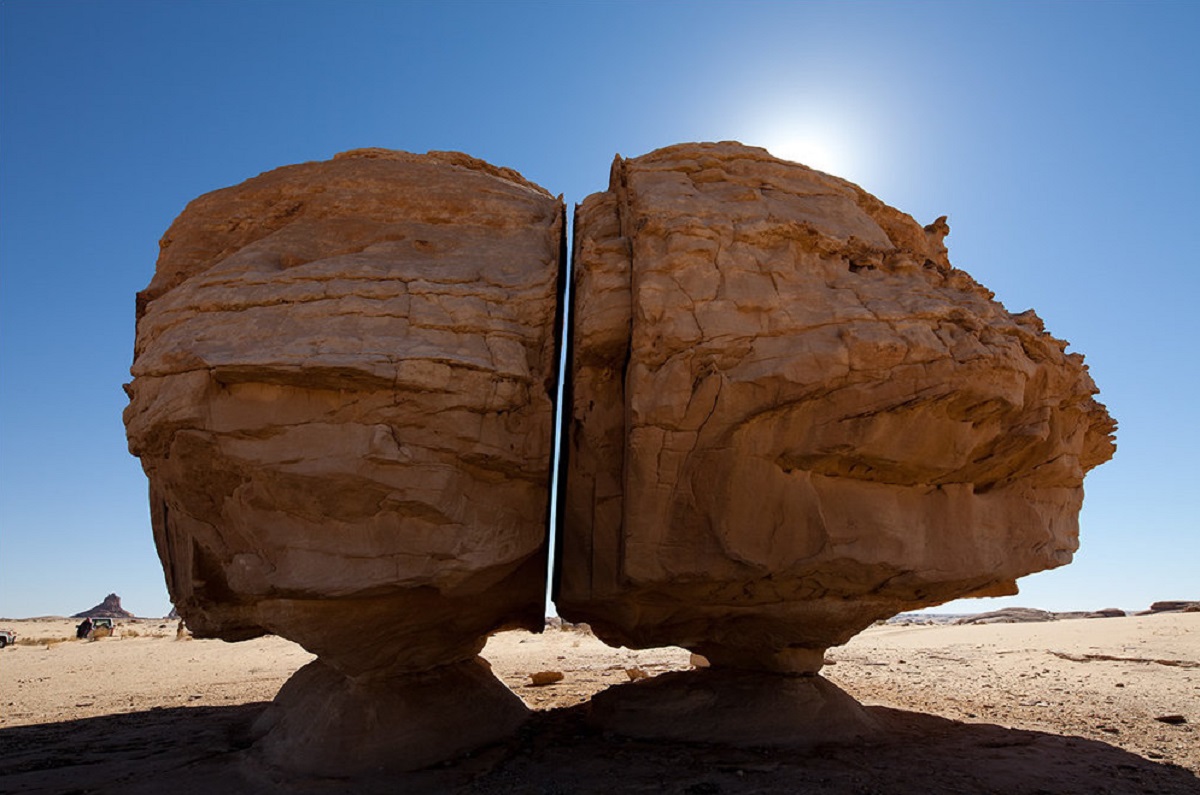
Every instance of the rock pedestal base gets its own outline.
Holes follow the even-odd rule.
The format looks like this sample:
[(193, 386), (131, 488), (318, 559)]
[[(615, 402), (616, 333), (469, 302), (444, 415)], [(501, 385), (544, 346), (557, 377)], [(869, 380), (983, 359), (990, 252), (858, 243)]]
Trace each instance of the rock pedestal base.
[(618, 734), (640, 738), (717, 743), (730, 746), (804, 748), (826, 743), (847, 742), (868, 738), (882, 730), (881, 725), (855, 699), (821, 676), (798, 676), (739, 670), (704, 669), (695, 671), (664, 674), (653, 679), (613, 687), (593, 699), (589, 719), (595, 725)]
[(301, 669), (285, 685), (255, 726), (257, 752), (268, 765), (303, 775), (339, 777), (382, 772), (406, 772), (421, 769), (510, 736), (530, 714), (521, 700), (493, 676), (486, 662), (476, 659), (419, 672), (350, 679), (317, 660)]

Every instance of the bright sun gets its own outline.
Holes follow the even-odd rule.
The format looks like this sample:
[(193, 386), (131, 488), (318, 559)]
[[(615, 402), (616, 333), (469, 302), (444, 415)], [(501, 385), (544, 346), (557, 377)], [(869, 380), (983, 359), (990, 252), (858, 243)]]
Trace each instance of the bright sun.
[(794, 137), (765, 142), (765, 146), (771, 153), (780, 158), (804, 164), (815, 169), (839, 176), (843, 176), (847, 165), (845, 155), (838, 152), (837, 147), (827, 141), (812, 137)]
[(809, 119), (776, 119), (751, 125), (752, 134), (743, 142), (764, 147), (775, 156), (803, 164), (826, 173), (856, 181), (864, 179), (860, 141), (848, 131), (851, 127), (840, 123), (831, 116)]

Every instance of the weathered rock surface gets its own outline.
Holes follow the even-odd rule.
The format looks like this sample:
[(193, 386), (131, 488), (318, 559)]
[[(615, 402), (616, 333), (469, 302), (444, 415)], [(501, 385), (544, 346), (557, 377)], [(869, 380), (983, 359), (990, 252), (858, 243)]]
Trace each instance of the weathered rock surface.
[(567, 467), (556, 603), (564, 619), (588, 622), (602, 639), (630, 647), (680, 644), (719, 666), (811, 673), (821, 666), (823, 650), (896, 613), (963, 597), (1014, 593), (1016, 577), (1068, 563), (1076, 546), (1083, 475), (1112, 456), (1114, 423), (1093, 396), (1097, 390), (1079, 354), (1067, 353), (1032, 311), (1012, 314), (947, 258), (945, 218), (925, 227), (849, 183), (740, 144), (681, 144), (613, 164), (609, 191), (588, 197), (576, 211), (571, 393), (565, 418)]
[(1137, 615), (1146, 615), (1167, 612), (1195, 612), (1200, 611), (1200, 601), (1174, 600), (1167, 600), (1153, 603), (1148, 610), (1137, 613)]
[(320, 776), (332, 773), (355, 776), (385, 772), (402, 772), (425, 768), (513, 733), (529, 715), (523, 701), (492, 674), (484, 661), (478, 658), (425, 671), (377, 678), (347, 678), (318, 660), (295, 672), (253, 726), (259, 738), (257, 749), (265, 760), (292, 773)]
[(109, 593), (101, 603), (89, 609), (73, 615), (73, 618), (97, 617), (120, 618), (133, 618), (134, 615), (122, 607), (120, 597), (114, 593)]
[[(1034, 608), (1012, 607), (973, 615), (957, 619), (954, 623), (958, 625), (988, 624), (999, 623), (1033, 623), (1053, 621), (1058, 620), (1059, 616), (1051, 612)], [(1077, 617), (1083, 617), (1082, 613)]]
[[(1106, 618), (1125, 617), (1129, 614), (1126, 611), (1119, 608), (1102, 608), (1102, 609), (1086, 612), (1083, 617), (1086, 618)], [(1067, 615), (1061, 613), (1057, 615), (1061, 618)]]
[(589, 720), (607, 730), (634, 737), (726, 744), (760, 748), (783, 747), (798, 749), (824, 744), (852, 742), (882, 734), (886, 728), (851, 696), (821, 676), (766, 676), (754, 671), (706, 669), (696, 671), (666, 673), (653, 678), (616, 685), (595, 696), (589, 706)]
[(1128, 614), (1124, 610), (1117, 608), (1102, 608), (1102, 609), (1091, 611), (1077, 611), (1057, 612), (1053, 614), (1055, 620), (1060, 620), (1082, 618), (1092, 619), (1099, 618), (1109, 618), (1124, 617)]
[(165, 234), (155, 277), (138, 299), (137, 342), (125, 418), (130, 446), (149, 478), (152, 524), (173, 602), (197, 636), (239, 640), (271, 632), (295, 640), (319, 656), (324, 671), (353, 679), (353, 686), (323, 685), (353, 715), (369, 685), (394, 689), (396, 676), (470, 660), (497, 627), (542, 628), (557, 317), (563, 222), (562, 203), (515, 173), (460, 154), (355, 150), (323, 162), (284, 167), (194, 200)]

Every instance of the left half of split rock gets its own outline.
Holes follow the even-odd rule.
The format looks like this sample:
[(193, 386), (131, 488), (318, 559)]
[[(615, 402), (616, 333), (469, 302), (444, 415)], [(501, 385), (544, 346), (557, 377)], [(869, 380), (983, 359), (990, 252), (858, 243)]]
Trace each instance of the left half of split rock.
[[(543, 627), (551, 450), (565, 243), (563, 202), (516, 173), (458, 153), (355, 150), (325, 161), (280, 168), (193, 200), (165, 234), (154, 278), (138, 298), (135, 356), (125, 418), (130, 446), (148, 475), (154, 535), (172, 599), (197, 636), (237, 641), (272, 632), (298, 642), (319, 658), (291, 679), (261, 723), (263, 751), (271, 762), (318, 775), (418, 768), (504, 736), (522, 722), (527, 709), (475, 659), (488, 633), (504, 628)], [(371, 737), (347, 753), (347, 737)]]

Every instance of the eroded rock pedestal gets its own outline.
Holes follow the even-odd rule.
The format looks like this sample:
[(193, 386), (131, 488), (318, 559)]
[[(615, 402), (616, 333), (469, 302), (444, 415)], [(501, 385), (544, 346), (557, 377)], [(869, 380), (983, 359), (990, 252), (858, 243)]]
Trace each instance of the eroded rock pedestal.
[[(460, 154), (357, 150), (328, 161), (281, 168), (194, 200), (166, 233), (154, 280), (139, 296), (136, 351), (126, 419), (130, 446), (148, 474), (154, 534), (173, 601), (197, 636), (239, 640), (271, 632), (297, 641), (320, 657), (285, 688), (265, 725), (274, 729), (263, 745), (275, 761), (314, 772), (416, 767), (505, 733), (526, 713), (520, 701), (472, 661), (488, 633), (501, 627), (542, 627), (562, 217), (562, 203), (515, 173)], [(428, 694), (440, 693), (472, 708), (448, 710)], [(344, 753), (347, 736), (360, 738), (355, 754)]]
[[(945, 218), (924, 227), (853, 185), (740, 144), (683, 144), (613, 164), (609, 191), (589, 197), (576, 211), (573, 309), (556, 602), (564, 619), (589, 622), (604, 641), (634, 647), (681, 645), (707, 657), (714, 669), (612, 689), (595, 701), (593, 717), (620, 732), (712, 741), (792, 745), (858, 737), (878, 727), (849, 697), (816, 675), (825, 653), (877, 619), (964, 596), (1014, 593), (1017, 577), (1067, 563), (1076, 547), (1084, 473), (1113, 455), (1113, 428), (1079, 354), (1068, 354), (1032, 311), (1014, 315), (947, 259)], [(136, 352), (126, 420), (130, 446), (148, 474), (154, 534), (173, 601), (197, 636), (240, 640), (271, 632), (297, 641), (319, 657), (291, 679), (259, 723), (261, 754), (289, 770), (322, 775), (419, 768), (505, 735), (527, 712), (476, 657), (489, 631), (542, 625), (563, 215), (561, 202), (514, 173), (459, 154), (358, 150), (328, 161), (282, 168), (194, 200), (166, 234), (154, 280), (139, 296)]]
[(695, 671), (666, 673), (647, 680), (613, 686), (594, 697), (589, 707), (589, 721), (609, 731), (632, 737), (723, 744), (754, 748), (779, 747), (798, 749), (828, 744), (849, 743), (876, 736), (887, 729), (885, 723), (865, 709), (858, 701), (822, 676), (789, 675), (772, 672), (727, 668), (708, 668)]
[(1014, 593), (1016, 577), (1068, 563), (1076, 547), (1083, 475), (1113, 455), (1113, 422), (1092, 396), (1097, 391), (1079, 354), (1068, 354), (1032, 311), (1013, 315), (946, 257), (944, 218), (924, 227), (851, 184), (740, 144), (682, 144), (613, 164), (609, 191), (588, 197), (576, 211), (570, 388), (565, 432), (567, 467), (556, 603), (564, 619), (588, 622), (606, 642), (638, 648), (674, 644), (705, 655), (715, 667), (811, 675), (821, 667), (824, 652), (881, 618), (961, 597)]

